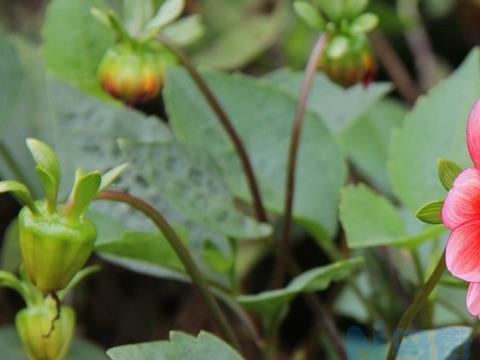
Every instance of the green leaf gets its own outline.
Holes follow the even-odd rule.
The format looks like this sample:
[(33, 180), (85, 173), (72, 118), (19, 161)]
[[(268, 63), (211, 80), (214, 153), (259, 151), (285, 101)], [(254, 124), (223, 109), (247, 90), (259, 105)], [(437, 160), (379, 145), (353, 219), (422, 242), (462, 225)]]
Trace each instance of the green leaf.
[(140, 360), (175, 360), (179, 359), (186, 360), (211, 360), (215, 359), (228, 360), (241, 360), (242, 358), (234, 349), (217, 337), (205, 331), (201, 331), (197, 337), (178, 331), (170, 331), (170, 341), (160, 341), (121, 346), (109, 349), (107, 353), (111, 360), (129, 360), (133, 359)]
[(296, 0), (293, 5), (294, 9), (297, 14), (305, 23), (314, 28), (323, 31), (326, 25), (325, 21), (321, 15), (314, 6), (307, 1), (300, 0)]
[(446, 159), (437, 159), (437, 169), (438, 177), (443, 186), (446, 190), (450, 190), (453, 186), (455, 180), (457, 176), (461, 173), (463, 169), (458, 165), (454, 162)]
[(354, 34), (365, 34), (374, 30), (378, 26), (379, 20), (378, 15), (371, 13), (364, 13), (358, 17), (351, 23), (350, 27), (350, 31)]
[(343, 148), (352, 162), (356, 172), (365, 178), (384, 193), (391, 195), (392, 191), (387, 168), (388, 152), (390, 144), (391, 134), (394, 128), (399, 127), (402, 123), (406, 113), (407, 109), (399, 102), (387, 99), (378, 102), (370, 108), (354, 122), (351, 126), (347, 128), (338, 135), (339, 140)]
[(174, 21), (174, 20), (180, 16), (184, 9), (185, 5), (185, 0), (166, 0), (161, 6), (154, 18), (147, 23), (145, 27), (145, 31), (149, 33), (156, 33), (163, 27)]
[(335, 20), (340, 20), (343, 15), (345, 7), (345, 2), (349, 0), (334, 0), (336, 1), (328, 0), (317, 0), (322, 11), (332, 20), (337, 21)]
[(2, 54), (0, 58), (0, 77), (1, 81), (0, 92), (0, 109), (3, 109), (0, 113), (0, 129), (4, 132), (4, 125), (11, 115), (13, 108), (13, 104), (15, 104), (19, 98), (22, 88), (22, 82), (25, 76), (21, 66), (19, 57), (15, 48), (9, 40), (3, 30), (2, 26), (0, 26), (0, 54)]
[(343, 189), (341, 197), (340, 208), (340, 220), (346, 232), (348, 246), (353, 249), (385, 245), (394, 246), (416, 246), (421, 242), (434, 237), (443, 231), (443, 226), (435, 227), (430, 227), (418, 234), (414, 235), (409, 234), (403, 218), (397, 209), (385, 198), (380, 195), (376, 194), (366, 186), (362, 184), (357, 186), (348, 186)]
[(356, 17), (362, 13), (366, 8), (368, 4), (369, 0), (344, 0), (345, 3), (343, 16), (350, 19)]
[(100, 24), (90, 13), (92, 7), (102, 8), (105, 3), (101, 0), (54, 0), (48, 4), (43, 30), (44, 45), (43, 50), (45, 62), (50, 70), (84, 90), (96, 95), (104, 96), (97, 78), (97, 68), (107, 49), (113, 42), (113, 32)]
[[(279, 213), (283, 213), (287, 149), (289, 145), (292, 122), (296, 107), (296, 101), (281, 91), (253, 78), (237, 75), (232, 76), (216, 74), (204, 74), (208, 82), (231, 118), (250, 155), (267, 209)], [(294, 218), (305, 226), (320, 239), (334, 234), (337, 224), (337, 207), (340, 188), (345, 178), (345, 164), (342, 153), (316, 114), (308, 113), (305, 120), (305, 126), (299, 151), (299, 160), (297, 170), (297, 188), (294, 211)], [(167, 81), (164, 96), (173, 130), (180, 141), (192, 147), (193, 151), (206, 150), (213, 158), (230, 190), (237, 196), (247, 201), (251, 199), (240, 164), (230, 141), (211, 109), (183, 69), (171, 68), (167, 73)], [(329, 169), (321, 172), (317, 169)]]
[(66, 216), (75, 219), (81, 216), (96, 196), (101, 184), (101, 176), (99, 172), (95, 171), (88, 173), (84, 173), (78, 169), (75, 178), (75, 183), (65, 208), (65, 212)]
[(436, 201), (428, 202), (419, 209), (415, 214), (416, 217), (422, 221), (431, 224), (442, 224), (442, 212), (444, 200), (438, 200)]
[[(315, 113), (324, 121), (326, 125), (333, 133), (337, 133), (345, 129), (355, 121), (379, 100), (392, 90), (390, 83), (373, 83), (366, 90), (361, 84), (347, 89), (331, 82), (324, 74), (320, 73), (316, 75), (308, 104), (309, 109)], [(295, 72), (284, 68), (273, 72), (263, 78), (270, 83), (286, 92), (296, 99), (298, 99), (300, 88), (303, 81), (303, 72)]]
[(215, 233), (239, 239), (263, 238), (272, 233), (269, 225), (259, 223), (241, 214), (235, 209), (234, 200), (221, 180), (220, 175), (211, 160), (203, 154), (185, 149), (179, 144), (173, 142), (157, 143), (145, 143), (121, 141), (120, 145), (127, 159), (148, 182), (155, 189), (180, 211), (189, 218)]
[(107, 172), (101, 176), (101, 183), (98, 192), (105, 190), (108, 187), (119, 177), (125, 172), (129, 165), (129, 163), (124, 163), (122, 164), (117, 166)]
[(245, 66), (274, 44), (282, 30), (287, 12), (286, 2), (280, 1), (271, 14), (253, 13), (250, 7), (242, 1), (234, 5), (231, 0), (206, 0), (203, 14), (208, 27), (206, 37), (212, 39), (194, 53), (193, 58), (194, 62), (204, 67), (228, 70), (234, 70)]
[[(15, 329), (13, 326), (5, 326), (0, 328), (0, 349), (2, 349), (2, 357), (9, 360), (29, 360), (23, 349), (22, 345)], [(108, 358), (105, 354), (104, 350), (89, 341), (76, 337), (72, 341), (71, 349), (65, 359), (66, 360), (108, 360)]]
[(167, 26), (163, 29), (162, 34), (171, 41), (178, 46), (184, 47), (193, 43), (201, 38), (205, 33), (205, 28), (199, 15), (192, 15), (180, 19), (172, 24)]
[(34, 203), (34, 201), (30, 191), (26, 186), (19, 182), (12, 180), (6, 180), (0, 182), (0, 193), (6, 193), (10, 192), (18, 198), (24, 205), (29, 207), (31, 211), (35, 213), (38, 212)]
[(363, 258), (353, 258), (347, 260), (341, 261), (325, 266), (312, 269), (298, 276), (291, 281), (286, 288), (282, 289), (265, 291), (254, 295), (243, 295), (238, 297), (238, 301), (249, 310), (257, 313), (261, 315), (267, 330), (277, 326), (282, 314), (286, 311), (286, 307), (294, 297), (300, 293), (308, 293), (321, 291), (327, 288), (332, 281), (339, 281), (349, 276), (352, 272), (360, 267), (363, 263)]
[(124, 17), (124, 23), (126, 27), (130, 34), (136, 35), (140, 34), (143, 30), (148, 21), (153, 17), (154, 11), (153, 7), (152, 0), (125, 0), (123, 13)]
[[(465, 136), (465, 131), (467, 119), (480, 91), (480, 83), (474, 80), (480, 77), (480, 53), (478, 49), (474, 49), (462, 65), (451, 75), (449, 79), (439, 84), (426, 95), (418, 100), (415, 107), (407, 116), (403, 127), (393, 135), (390, 154), (389, 171), (395, 194), (411, 211), (415, 211), (422, 205), (432, 199), (436, 199), (445, 197), (445, 191), (438, 180), (435, 163), (437, 158), (447, 158), (452, 159), (463, 167), (467, 167), (470, 162), (468, 157)], [(463, 96), (452, 101), (452, 94), (462, 91)]]

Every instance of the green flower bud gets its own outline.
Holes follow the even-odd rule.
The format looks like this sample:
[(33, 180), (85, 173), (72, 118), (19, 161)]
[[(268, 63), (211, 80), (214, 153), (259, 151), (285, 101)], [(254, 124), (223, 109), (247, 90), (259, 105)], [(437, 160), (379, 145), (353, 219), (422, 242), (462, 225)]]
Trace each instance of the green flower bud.
[(151, 41), (145, 44), (134, 43), (130, 41), (116, 44), (108, 50), (99, 68), (99, 80), (104, 90), (112, 96), (128, 104), (145, 102), (157, 96), (164, 84), (165, 74), (167, 65), (176, 63), (176, 57), (161, 44)]
[[(67, 306), (62, 306), (58, 315), (57, 308), (54, 302), (47, 299), (44, 305), (39, 305), (28, 307), (18, 312), (16, 316), (16, 328), (24, 348), (31, 360), (60, 360), (64, 359), (68, 352), (73, 335), (75, 322), (75, 314), (73, 309)], [(54, 322), (52, 327), (52, 320)]]
[[(96, 234), (95, 226), (89, 221), (82, 217), (73, 221), (56, 213), (50, 213), (40, 210), (38, 214), (34, 214), (28, 207), (24, 207), (21, 211), (18, 218), (20, 246), (26, 270), (30, 280), (38, 289), (45, 293), (61, 290), (70, 282), (75, 274), (83, 267), (93, 250)], [(40, 204), (36, 207), (43, 210), (44, 206)]]
[(362, 34), (357, 36), (335, 35), (331, 36), (327, 42), (325, 50), (320, 58), (317, 66), (319, 70), (323, 70), (331, 80), (345, 87), (349, 87), (361, 82), (367, 87), (372, 80), (376, 71), (376, 64), (370, 44), (367, 37)]

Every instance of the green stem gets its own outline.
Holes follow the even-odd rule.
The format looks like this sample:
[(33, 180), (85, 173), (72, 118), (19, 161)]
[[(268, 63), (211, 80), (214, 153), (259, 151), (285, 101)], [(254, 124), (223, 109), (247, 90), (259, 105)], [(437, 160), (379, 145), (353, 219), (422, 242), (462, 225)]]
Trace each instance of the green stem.
[(409, 326), (422, 307), (428, 299), (428, 297), (440, 280), (441, 277), (446, 268), (445, 259), (445, 252), (444, 252), (431, 275), (413, 301), (407, 309), (398, 323), (394, 338), (390, 343), (389, 349), (385, 360), (394, 360), (396, 357), (400, 348), (401, 343)]
[(410, 251), (414, 265), (415, 270), (418, 281), (419, 286), (421, 286), (424, 282), (424, 278), (425, 276), (423, 268), (419, 254), (417, 248), (412, 248)]
[(186, 55), (182, 50), (163, 37), (158, 36), (159, 41), (176, 55), (187, 71), (214, 113), (228, 136), (236, 152), (242, 166), (252, 199), (256, 215), (257, 221), (268, 223), (268, 219), (252, 164), (242, 140), (236, 130), (231, 120), (215, 95), (211, 90), (206, 82)]
[(107, 200), (121, 202), (125, 203), (138, 210), (151, 219), (163, 234), (181, 261), (187, 272), (190, 276), (193, 283), (198, 289), (203, 297), (210, 312), (214, 320), (226, 338), (235, 348), (240, 349), (239, 343), (233, 330), (223, 313), (218, 303), (209, 288), (207, 281), (194, 262), (190, 254), (174, 230), (160, 212), (141, 199), (126, 193), (111, 191), (103, 191), (97, 195), (97, 200)]

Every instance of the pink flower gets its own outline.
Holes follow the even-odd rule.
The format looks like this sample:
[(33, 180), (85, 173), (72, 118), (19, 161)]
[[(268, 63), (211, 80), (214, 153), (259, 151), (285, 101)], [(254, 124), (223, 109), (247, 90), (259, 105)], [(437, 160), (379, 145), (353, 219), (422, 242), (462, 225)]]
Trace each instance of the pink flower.
[(463, 170), (456, 179), (445, 200), (442, 212), (442, 222), (452, 231), (449, 237), (446, 249), (446, 264), (448, 269), (453, 275), (470, 283), (466, 301), (470, 313), (475, 316), (480, 316), (480, 100), (478, 100), (471, 111), (468, 121), (466, 135), (467, 145), (474, 167)]

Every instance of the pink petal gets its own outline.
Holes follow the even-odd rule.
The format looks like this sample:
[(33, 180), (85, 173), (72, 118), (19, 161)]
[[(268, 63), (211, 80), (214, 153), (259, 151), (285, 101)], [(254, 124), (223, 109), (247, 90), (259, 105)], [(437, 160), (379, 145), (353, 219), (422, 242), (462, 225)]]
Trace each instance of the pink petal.
[(480, 282), (480, 220), (476, 219), (468, 222), (455, 229), (450, 235), (447, 243), (446, 252), (446, 264), (449, 271), (455, 276), (469, 282)]
[(466, 137), (468, 150), (475, 167), (480, 168), (480, 98), (475, 104), (470, 114), (467, 125)]
[(442, 220), (445, 226), (452, 230), (469, 221), (475, 219), (480, 219), (480, 170), (472, 168), (469, 168), (462, 171), (455, 181), (453, 187), (449, 192), (446, 197), (442, 211)]
[(479, 316), (480, 314), (480, 283), (470, 283), (467, 293), (466, 300), (466, 304), (469, 311), (471, 315), (475, 316)]

